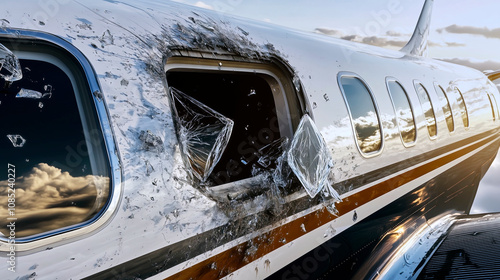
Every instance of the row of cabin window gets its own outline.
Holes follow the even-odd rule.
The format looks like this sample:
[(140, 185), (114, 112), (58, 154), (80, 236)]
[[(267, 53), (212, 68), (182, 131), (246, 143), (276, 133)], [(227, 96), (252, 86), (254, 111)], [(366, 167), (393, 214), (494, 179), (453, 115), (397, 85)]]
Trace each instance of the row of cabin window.
[[(376, 153), (382, 149), (382, 137), (380, 121), (375, 101), (368, 87), (362, 79), (357, 75), (339, 75), (339, 81), (351, 118), (357, 139), (358, 146), (363, 154), (368, 155)], [(386, 83), (396, 116), (401, 138), (405, 146), (409, 146), (416, 142), (416, 128), (414, 112), (405, 89), (396, 79), (388, 78)], [(420, 82), (414, 81), (414, 87), (423, 110), (427, 125), (428, 132), (431, 139), (437, 138), (437, 121), (434, 113), (435, 111), (427, 90)], [(444, 89), (439, 85), (435, 84), (435, 91), (438, 97), (440, 106), (443, 111), (448, 129), (452, 133), (455, 129), (454, 120), (449, 98)], [(464, 127), (469, 127), (469, 121), (467, 108), (462, 94), (458, 88), (456, 88), (456, 99), (462, 119)], [(496, 98), (488, 94), (492, 110), (493, 120), (496, 120), (493, 102), (496, 104)]]

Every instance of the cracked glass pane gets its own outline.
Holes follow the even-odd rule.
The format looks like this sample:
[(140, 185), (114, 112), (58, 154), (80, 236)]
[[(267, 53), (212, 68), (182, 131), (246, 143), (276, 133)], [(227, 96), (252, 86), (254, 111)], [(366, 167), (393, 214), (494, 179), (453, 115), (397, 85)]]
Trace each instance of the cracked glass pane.
[(176, 127), (183, 159), (192, 174), (202, 181), (206, 180), (221, 157), (229, 141), (232, 131), (234, 123), (232, 120), (224, 116), (193, 98), (178, 90), (171, 87), (170, 91), (173, 109), (175, 114)]
[(0, 77), (6, 81), (11, 82), (16, 81), (22, 79), (22, 72), (18, 58), (8, 49), (4, 45), (0, 44)]
[(325, 142), (312, 120), (308, 115), (304, 115), (301, 120), (293, 139), (288, 154), (288, 162), (292, 170), (300, 181), (310, 197), (315, 197), (328, 183), (329, 174), (333, 164), (333, 160)]

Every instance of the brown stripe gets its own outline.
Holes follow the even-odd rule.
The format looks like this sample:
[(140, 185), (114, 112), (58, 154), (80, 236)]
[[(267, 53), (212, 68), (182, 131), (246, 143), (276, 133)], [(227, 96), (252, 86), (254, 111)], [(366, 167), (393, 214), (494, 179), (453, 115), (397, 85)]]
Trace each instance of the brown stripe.
[[(164, 280), (197, 279), (216, 279), (224, 277), (250, 263), (256, 260), (294, 240), (306, 234), (301, 227), (303, 223), (308, 232), (318, 228), (332, 221), (337, 218), (323, 208), (292, 221), (261, 235), (209, 258), (167, 278)], [(336, 205), (338, 211), (340, 216), (345, 214), (385, 194), (454, 160), (484, 145), (496, 136), (487, 139), (416, 168), (406, 172), (396, 177), (387, 180), (350, 196), (346, 199)]]

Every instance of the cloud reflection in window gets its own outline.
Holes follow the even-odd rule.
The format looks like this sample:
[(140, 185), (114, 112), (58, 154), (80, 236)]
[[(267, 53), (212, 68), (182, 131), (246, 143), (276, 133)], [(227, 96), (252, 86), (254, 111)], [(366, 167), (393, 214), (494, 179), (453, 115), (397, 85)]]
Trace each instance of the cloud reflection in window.
[(437, 130), (436, 119), (434, 113), (433, 107), (429, 96), (427, 91), (423, 86), (422, 84), (416, 82), (415, 86), (416, 92), (422, 107), (423, 112), (425, 117), (429, 135), (432, 139), (433, 138), (437, 136)]
[[(91, 219), (102, 209), (108, 198), (110, 181), (108, 177), (89, 175), (74, 177), (69, 173), (45, 163), (40, 163), (27, 173), (16, 178), (15, 191), (15, 199), (16, 237), (26, 237), (78, 224)], [(7, 181), (0, 181), (0, 220), (6, 223), (8, 216), (7, 202), (8, 186)], [(7, 226), (2, 226), (0, 232), (8, 236), (8, 230)]]
[(342, 76), (340, 80), (345, 98), (352, 118), (358, 145), (362, 153), (368, 154), (379, 151), (382, 146), (382, 137), (380, 124), (374, 102), (370, 93), (367, 87), (359, 78), (350, 76)]
[(356, 136), (360, 147), (363, 153), (369, 153), (374, 151), (378, 151), (381, 147), (381, 135), (379, 123), (376, 113), (370, 110), (365, 116), (361, 116), (353, 120), (356, 132)]
[(416, 128), (413, 113), (410, 104), (409, 100), (405, 91), (399, 83), (395, 81), (388, 81), (387, 85), (391, 96), (395, 111), (402, 140), (405, 144), (409, 144), (415, 142), (416, 138)]

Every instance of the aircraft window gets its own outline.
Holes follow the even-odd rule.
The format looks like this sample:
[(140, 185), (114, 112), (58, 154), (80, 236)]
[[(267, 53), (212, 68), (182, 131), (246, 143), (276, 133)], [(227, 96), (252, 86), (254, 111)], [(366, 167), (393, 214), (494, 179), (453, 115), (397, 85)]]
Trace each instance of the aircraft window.
[(7, 225), (15, 218), (15, 231), (16, 245), (53, 235), (68, 232), (75, 234), (76, 229), (94, 227), (96, 220), (103, 215), (113, 193), (111, 167), (98, 111), (91, 89), (93, 87), (87, 79), (87, 71), (72, 53), (60, 47), (62, 43), (56, 46), (45, 39), (22, 39), (19, 34), (15, 39), (0, 38), (0, 42), (8, 49), (12, 49), (19, 60), (22, 77), (16, 80), (0, 78), (0, 127), (0, 165), (8, 168), (8, 174), (0, 184), (0, 225), (1, 240), (8, 242), (6, 238), (11, 234)]
[(363, 81), (357, 77), (349, 75), (340, 75), (339, 81), (345, 98), (354, 128), (358, 146), (361, 152), (366, 155), (380, 151), (382, 147), (382, 134), (378, 114), (374, 100), (369, 90)]
[(447, 125), (449, 131), (452, 132), (454, 131), (454, 125), (453, 116), (450, 104), (447, 96), (445, 92), (441, 86), (436, 84), (435, 83), (435, 88), (437, 95), (440, 100), (441, 105), (444, 113)]
[[(188, 58), (171, 57), (167, 62), (166, 76), (176, 129), (184, 163), (192, 176), (193, 182), (199, 185), (208, 186), (213, 190), (223, 188), (215, 187), (253, 178), (257, 168), (266, 169), (275, 167), (275, 160), (283, 153), (293, 136), (293, 129), (301, 119), (295, 92), (288, 96), (279, 74), (266, 70), (254, 70), (255, 64), (224, 60), (223, 65), (234, 69), (230, 71), (219, 70), (219, 61), (203, 60), (207, 66), (203, 69), (199, 69), (199, 60)], [(198, 69), (189, 69), (191, 62), (196, 63)], [(171, 62), (173, 68), (168, 69)]]
[(487, 94), (491, 107), (493, 120), (494, 122), (496, 119), (495, 112), (493, 102), (491, 98), (490, 94)]
[(423, 109), (427, 125), (429, 136), (434, 139), (437, 135), (437, 130), (436, 121), (431, 101), (427, 91), (424, 86), (420, 83), (415, 83), (415, 87), (417, 94), (418, 97)]
[(394, 80), (388, 80), (387, 84), (396, 115), (400, 132), (401, 138), (404, 144), (409, 144), (415, 142), (416, 138), (416, 128), (412, 109), (407, 95), (404, 89), (400, 83)]
[(457, 102), (459, 106), (460, 112), (462, 117), (463, 123), (465, 128), (469, 127), (469, 122), (467, 109), (463, 96), (461, 92), (457, 87), (456, 90), (458, 93), (457, 98)]

